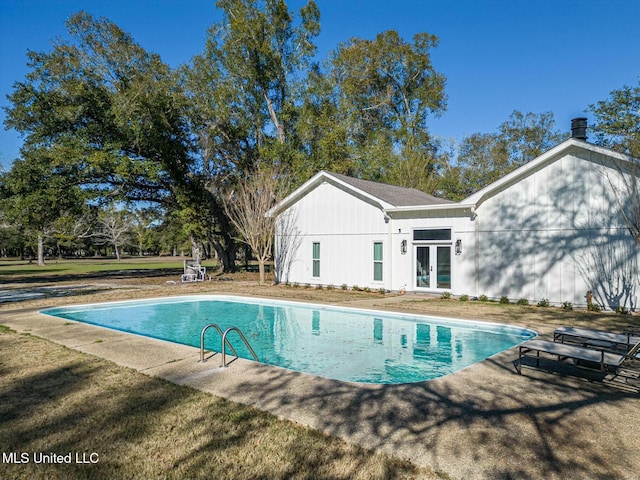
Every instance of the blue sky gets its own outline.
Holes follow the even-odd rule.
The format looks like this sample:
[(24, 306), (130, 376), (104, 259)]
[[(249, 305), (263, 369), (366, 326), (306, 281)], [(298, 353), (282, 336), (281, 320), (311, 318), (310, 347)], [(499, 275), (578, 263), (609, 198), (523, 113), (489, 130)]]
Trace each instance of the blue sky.
[[(447, 77), (448, 111), (431, 123), (431, 133), (458, 142), (467, 134), (492, 132), (515, 110), (538, 113), (552, 111), (559, 127), (568, 131), (571, 117), (584, 116), (588, 105), (607, 98), (611, 90), (627, 85), (637, 85), (640, 79), (640, 0), (317, 0), (321, 13), (322, 32), (317, 40), (319, 58), (323, 58), (340, 43), (352, 37), (372, 38), (380, 31), (395, 29), (407, 41), (416, 33), (425, 31), (439, 36), (440, 43), (431, 56), (436, 69)], [(66, 36), (64, 22), (73, 13), (83, 9), (96, 16), (105, 16), (127, 31), (147, 50), (158, 53), (172, 67), (186, 62), (203, 48), (207, 26), (221, 17), (211, 0), (0, 0), (0, 106), (5, 106), (14, 82), (22, 80), (27, 72), (26, 55), (27, 50), (48, 51), (54, 38)], [(18, 154), (22, 141), (16, 132), (2, 129), (0, 133), (0, 165), (7, 169)], [(305, 2), (288, 0), (289, 8), (296, 10)]]

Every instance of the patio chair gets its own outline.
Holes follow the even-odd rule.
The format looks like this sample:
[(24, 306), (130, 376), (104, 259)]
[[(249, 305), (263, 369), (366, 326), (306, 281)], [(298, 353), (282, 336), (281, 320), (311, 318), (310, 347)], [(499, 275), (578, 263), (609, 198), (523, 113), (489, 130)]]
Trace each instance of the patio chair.
[[(604, 371), (612, 367), (617, 371), (625, 361), (635, 360), (640, 351), (640, 340), (627, 352), (623, 354), (604, 351), (591, 348), (548, 341), (535, 339), (523, 343), (519, 347), (519, 353), (518, 362), (516, 368), (521, 375), (522, 357), (531, 357), (536, 358), (536, 367), (539, 367), (540, 354), (543, 353), (551, 355), (551, 359), (560, 362), (570, 359), (576, 361), (582, 361), (589, 362), (593, 367), (586, 365), (581, 365), (588, 368)], [(529, 355), (534, 352), (536, 355)]]
[(204, 281), (206, 278), (206, 267), (204, 267), (199, 264), (194, 263), (192, 264), (185, 261), (184, 268), (184, 272), (181, 277), (181, 282), (191, 282)]
[(587, 347), (591, 346), (597, 349), (628, 350), (635, 344), (640, 342), (640, 336), (631, 332), (622, 334), (601, 330), (573, 327), (564, 326), (557, 328), (554, 332), (554, 342), (578, 344)]

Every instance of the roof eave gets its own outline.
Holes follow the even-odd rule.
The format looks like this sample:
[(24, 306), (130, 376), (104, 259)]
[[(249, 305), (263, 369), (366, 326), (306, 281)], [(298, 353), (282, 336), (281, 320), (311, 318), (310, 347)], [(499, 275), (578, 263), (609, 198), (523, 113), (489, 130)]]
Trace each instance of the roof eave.
[(284, 210), (294, 203), (300, 198), (316, 184), (324, 172), (320, 171), (283, 199), (267, 212), (267, 216), (271, 217), (279, 215)]
[(279, 215), (283, 211), (288, 208), (319, 185), (324, 181), (328, 181), (333, 184), (339, 186), (344, 190), (350, 191), (357, 196), (366, 199), (371, 203), (376, 205), (382, 210), (394, 206), (377, 197), (366, 192), (338, 178), (323, 170), (316, 174), (304, 183), (297, 189), (286, 197), (269, 211), (266, 215), (270, 217)]
[(579, 148), (589, 150), (596, 153), (628, 162), (636, 161), (630, 156), (617, 152), (605, 147), (601, 147), (584, 141), (573, 138), (569, 138), (555, 147), (545, 152), (536, 158), (506, 175), (463, 200), (462, 203), (475, 205), (476, 208), (487, 199), (494, 192), (517, 181), (528, 174), (529, 172), (538, 168), (546, 163), (550, 163), (553, 159), (574, 148)]

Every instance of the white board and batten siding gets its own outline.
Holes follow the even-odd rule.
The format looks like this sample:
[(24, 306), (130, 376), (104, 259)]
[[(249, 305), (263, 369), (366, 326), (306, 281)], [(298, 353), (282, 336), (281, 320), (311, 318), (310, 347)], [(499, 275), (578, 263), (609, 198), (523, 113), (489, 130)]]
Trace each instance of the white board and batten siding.
[[(375, 242), (383, 242), (383, 260), (387, 255), (389, 226), (381, 209), (362, 198), (357, 197), (330, 183), (324, 182), (305, 195), (292, 207), (280, 215), (279, 220), (286, 214), (296, 216), (295, 229), (292, 233), (298, 245), (288, 268), (283, 269), (281, 282), (339, 287), (344, 284), (350, 286), (368, 287), (372, 289), (386, 288), (384, 281), (380, 282), (374, 281), (373, 252)], [(315, 269), (319, 276), (314, 276), (314, 243), (319, 245), (319, 264)]]
[(490, 197), (477, 207), (476, 218), (479, 280), (477, 294), (497, 298), (504, 295), (513, 300), (524, 298), (534, 303), (544, 298), (555, 304), (569, 302), (575, 305), (585, 305), (587, 291), (592, 291), (597, 302), (607, 307), (618, 298), (635, 304), (635, 288), (631, 284), (637, 283), (637, 250), (621, 215), (610, 181), (615, 182), (620, 172), (607, 161), (606, 155), (583, 149), (574, 149), (543, 164)]
[[(381, 190), (358, 181), (321, 171), (281, 203), (277, 218), (280, 226), (290, 223), (276, 233), (276, 267), (278, 281), (314, 285), (326, 285), (412, 291), (450, 292), (455, 295), (506, 297), (513, 301), (526, 298), (531, 304), (545, 298), (553, 304), (585, 305), (587, 291), (592, 291), (595, 302), (607, 308), (620, 306), (637, 307), (638, 248), (621, 214), (619, 203), (625, 204), (619, 165), (630, 165), (634, 160), (607, 149), (571, 138), (459, 203), (433, 202), (424, 206), (397, 202), (393, 205), (382, 199)], [(443, 288), (434, 287), (434, 275), (427, 279), (431, 287), (425, 288), (424, 254), (439, 249), (450, 249), (450, 284)], [(450, 240), (417, 240), (413, 232), (431, 229), (451, 230)], [(382, 244), (382, 280), (374, 280), (374, 244)], [(456, 241), (462, 250), (456, 252)]]

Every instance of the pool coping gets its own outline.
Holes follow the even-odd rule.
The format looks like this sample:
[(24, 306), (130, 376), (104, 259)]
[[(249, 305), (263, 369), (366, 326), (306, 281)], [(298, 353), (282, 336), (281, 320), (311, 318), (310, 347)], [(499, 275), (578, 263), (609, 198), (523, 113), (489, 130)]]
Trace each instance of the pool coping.
[[(547, 372), (529, 371), (522, 376), (516, 374), (513, 361), (517, 354), (513, 348), (447, 376), (421, 383), (394, 385), (357, 384), (318, 377), (240, 359), (233, 361), (228, 368), (218, 368), (218, 355), (199, 363), (199, 349), (40, 314), (36, 308), (0, 311), (0, 323), (22, 333), (29, 333), (82, 352), (97, 356), (148, 375), (191, 387), (266, 411), (286, 419), (317, 429), (359, 445), (404, 458), (453, 478), (493, 478), (505, 472), (519, 472), (525, 478), (564, 478), (577, 470), (567, 467), (580, 453), (585, 454), (583, 442), (553, 443), (558, 449), (551, 454), (548, 450), (549, 439), (540, 432), (539, 417), (547, 414), (558, 401), (558, 410), (566, 409), (569, 402), (606, 394), (606, 386), (579, 378), (551, 375)], [(625, 478), (625, 467), (640, 465), (638, 454), (632, 452), (621, 462), (618, 455), (616, 478)], [(606, 435), (599, 433), (599, 440), (606, 442)], [(539, 399), (541, 391), (548, 392)]]

